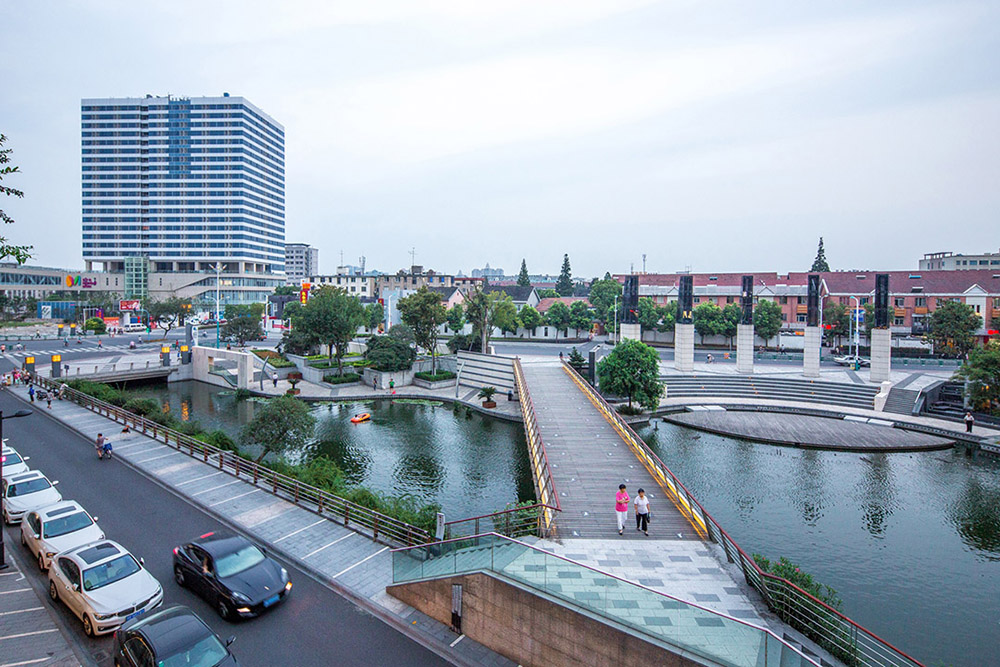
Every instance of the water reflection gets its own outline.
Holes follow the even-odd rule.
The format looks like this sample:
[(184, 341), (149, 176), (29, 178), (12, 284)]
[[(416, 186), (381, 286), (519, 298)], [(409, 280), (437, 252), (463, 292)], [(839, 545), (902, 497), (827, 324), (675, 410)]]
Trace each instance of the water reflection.
[(993, 485), (988, 486), (975, 476), (967, 479), (957, 500), (952, 509), (952, 518), (962, 539), (967, 546), (977, 550), (982, 558), (992, 561), (1000, 561), (1000, 490)]
[(896, 500), (896, 495), (889, 455), (882, 452), (859, 456), (859, 460), (866, 463), (863, 476), (856, 487), (859, 505), (863, 513), (863, 521), (869, 534), (877, 538), (882, 538), (886, 530), (886, 523), (893, 513)]

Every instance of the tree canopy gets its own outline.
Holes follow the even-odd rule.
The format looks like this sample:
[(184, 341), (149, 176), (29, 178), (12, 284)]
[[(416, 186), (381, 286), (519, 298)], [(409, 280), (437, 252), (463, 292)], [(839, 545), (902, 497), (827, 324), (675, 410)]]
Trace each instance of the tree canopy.
[(417, 353), (410, 344), (402, 336), (382, 335), (368, 338), (365, 356), (370, 363), (373, 369), (385, 372), (401, 371), (410, 369)]
[(465, 315), (463, 306), (457, 303), (448, 310), (446, 315), (449, 329), (455, 333), (460, 333), (465, 325)]
[(651, 298), (645, 297), (640, 297), (638, 304), (637, 318), (642, 330), (649, 331), (655, 331), (659, 325), (663, 314), (663, 309), (656, 304)]
[[(3, 178), (15, 173), (19, 173), (19, 167), (10, 164), (13, 148), (2, 148), (7, 139), (6, 135), (0, 134), (0, 194), (20, 198), (24, 198), (24, 192), (20, 190), (2, 184)], [(5, 237), (0, 236), (0, 260), (11, 257), (19, 264), (23, 264), (32, 257), (31, 252), (33, 246), (17, 246), (9, 244)], [(4, 210), (0, 208), (0, 220), (5, 224), (11, 224), (15, 221)]]
[(576, 330), (578, 335), (580, 331), (586, 330), (589, 331), (594, 318), (592, 310), (585, 301), (579, 300), (571, 303), (569, 307), (570, 317), (570, 326)]
[(525, 305), (518, 314), (521, 324), (524, 329), (529, 330), (533, 336), (536, 329), (544, 323), (544, 317), (532, 305)]
[(526, 265), (526, 260), (522, 259), (520, 270), (517, 279), (517, 285), (523, 287), (530, 287), (531, 285), (530, 279)]
[(440, 295), (423, 285), (418, 291), (399, 300), (397, 307), (400, 312), (403, 322), (413, 329), (415, 340), (418, 345), (429, 351), (432, 361), (432, 374), (436, 372), (436, 357), (439, 326), (447, 321), (447, 313), (441, 302)]
[(359, 300), (341, 288), (324, 286), (312, 294), (306, 304), (296, 312), (292, 319), (292, 326), (317, 343), (328, 345), (328, 359), (337, 358), (338, 370), (342, 372), (342, 359), (347, 350), (347, 345), (354, 337), (359, 327), (365, 324), (366, 314)]
[[(620, 297), (623, 289), (622, 284), (607, 275), (604, 278), (595, 282), (591, 286), (588, 299), (597, 313), (607, 321), (608, 319), (607, 313), (614, 307), (615, 297)], [(613, 312), (610, 318), (613, 321)]]
[(824, 327), (828, 327), (824, 333), (828, 344), (835, 341), (838, 346), (842, 339), (850, 335), (851, 328), (850, 319), (850, 310), (846, 305), (835, 302), (830, 302), (824, 307), (823, 316)]
[(175, 297), (169, 297), (163, 300), (149, 301), (145, 306), (151, 320), (160, 326), (167, 335), (174, 326), (183, 324), (184, 317), (190, 313), (192, 306), (190, 299)]
[(256, 459), (258, 463), (269, 453), (281, 454), (289, 450), (301, 449), (312, 440), (315, 427), (315, 419), (305, 403), (288, 395), (270, 399), (261, 405), (257, 404), (253, 418), (242, 430), (240, 438), (242, 445), (260, 448), (260, 453)]
[(939, 302), (930, 319), (930, 327), (929, 336), (935, 345), (935, 351), (961, 356), (969, 352), (975, 345), (975, 332), (983, 326), (983, 320), (971, 306), (956, 301)]
[(722, 334), (724, 327), (722, 309), (713, 302), (708, 301), (700, 304), (692, 312), (694, 328), (701, 337), (703, 343), (706, 336)]
[(252, 304), (246, 305), (232, 304), (225, 307), (226, 322), (221, 329), (221, 336), (226, 340), (234, 341), (241, 347), (245, 345), (247, 341), (259, 339), (264, 333), (261, 324), (261, 317), (263, 313), (263, 304)]
[(991, 340), (982, 348), (972, 350), (966, 363), (961, 366), (955, 374), (956, 379), (967, 381), (971, 405), (978, 411), (1000, 414), (1000, 341)]
[(627, 340), (618, 344), (609, 355), (600, 361), (597, 367), (597, 373), (601, 390), (618, 396), (627, 396), (630, 408), (634, 399), (646, 408), (651, 410), (657, 406), (664, 390), (663, 384), (659, 378), (659, 356), (655, 349), (637, 340)]
[(559, 332), (565, 333), (570, 326), (572, 317), (569, 308), (562, 301), (557, 301), (551, 305), (545, 314), (546, 323), (554, 328)]
[(742, 317), (742, 309), (738, 303), (728, 303), (722, 310), (722, 323), (719, 333), (728, 339), (729, 343), (732, 344), (732, 339), (737, 335), (738, 327)]
[(481, 289), (476, 289), (467, 298), (465, 304), (466, 319), (473, 324), (474, 334), (480, 338), (481, 350), (485, 352), (489, 349), (489, 341), (494, 327), (506, 329), (506, 324), (517, 318), (517, 310), (510, 296), (501, 291), (487, 292)]
[(821, 236), (819, 239), (816, 256), (809, 272), (828, 272), (831, 270), (826, 258), (823, 239)]
[(782, 324), (781, 316), (782, 312), (780, 305), (771, 300), (760, 300), (756, 305), (753, 316), (754, 330), (757, 336), (764, 340), (766, 344), (779, 333)]
[(571, 296), (573, 293), (573, 286), (570, 262), (568, 255), (565, 253), (559, 277), (555, 285), (555, 290), (562, 296)]
[(367, 303), (364, 308), (366, 321), (364, 326), (373, 332), (377, 330), (379, 326), (384, 320), (385, 315), (383, 304), (376, 302)]

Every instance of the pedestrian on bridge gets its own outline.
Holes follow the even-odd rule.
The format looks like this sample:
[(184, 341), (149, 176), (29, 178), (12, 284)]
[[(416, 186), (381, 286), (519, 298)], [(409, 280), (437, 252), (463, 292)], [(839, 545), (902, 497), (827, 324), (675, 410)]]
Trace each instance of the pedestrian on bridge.
[(971, 411), (967, 411), (964, 420), (966, 427), (966, 433), (973, 433), (973, 427), (975, 420), (974, 416), (972, 415)]
[(620, 484), (619, 489), (616, 495), (616, 512), (619, 536), (623, 534), (624, 527), (627, 521), (628, 507), (630, 497), (627, 492), (625, 484)]
[(637, 496), (634, 500), (634, 504), (636, 519), (636, 527), (637, 531), (641, 531), (648, 536), (649, 510), (649, 501), (646, 496), (643, 488), (638, 488)]

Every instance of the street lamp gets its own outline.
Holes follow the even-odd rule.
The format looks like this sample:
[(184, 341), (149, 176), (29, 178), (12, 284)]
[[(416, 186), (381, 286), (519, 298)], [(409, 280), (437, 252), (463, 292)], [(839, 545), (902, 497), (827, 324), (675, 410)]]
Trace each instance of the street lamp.
[[(2, 479), (3, 465), (5, 458), (2, 454), (3, 432), (3, 421), (6, 419), (12, 419), (31, 415), (33, 411), (25, 409), (18, 411), (11, 415), (5, 417), (0, 409), (0, 479)], [(5, 552), (4, 537), (2, 529), (0, 529), (0, 570), (6, 569), (8, 565), (5, 560)]]
[(614, 308), (614, 333), (613, 331), (615, 345), (617, 345), (618, 339), (618, 312), (617, 303), (620, 295), (616, 295), (614, 301), (613, 310)]
[(857, 360), (859, 353), (859, 338), (860, 322), (858, 322), (858, 316), (860, 309), (860, 301), (858, 297), (852, 295), (850, 298), (854, 300), (856, 304), (856, 306), (851, 315), (851, 321), (853, 334), (854, 350), (855, 364), (857, 364)]
[(216, 303), (216, 307), (215, 314), (217, 339), (216, 344), (217, 350), (220, 346), (220, 320), (221, 316), (220, 311), (220, 294), (222, 263), (218, 261), (213, 268), (216, 272), (217, 276)]

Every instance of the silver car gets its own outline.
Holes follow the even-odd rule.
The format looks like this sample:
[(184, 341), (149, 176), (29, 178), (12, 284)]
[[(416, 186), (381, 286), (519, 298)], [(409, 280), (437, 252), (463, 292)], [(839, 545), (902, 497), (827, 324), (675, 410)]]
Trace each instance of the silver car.
[(62, 500), (61, 494), (54, 488), (59, 482), (50, 482), (40, 471), (30, 470), (23, 473), (9, 477), (3, 477), (2, 482), (3, 512), (5, 522), (9, 525), (17, 524), (21, 521), (25, 513), (31, 510), (53, 504)]
[(3, 460), (3, 471), (2, 476), (6, 478), (28, 471), (29, 468), (26, 462), (29, 457), (23, 457), (13, 448), (3, 444), (1, 456)]
[(82, 622), (84, 631), (89, 637), (111, 633), (127, 621), (156, 607), (163, 602), (163, 591), (158, 581), (145, 570), (141, 562), (120, 545), (110, 540), (103, 540), (74, 548), (56, 555), (48, 571), (49, 594), (53, 601), (61, 600)]
[(96, 522), (83, 507), (73, 500), (65, 500), (50, 506), (30, 511), (25, 516), (21, 525), (21, 541), (36, 558), (39, 568), (44, 571), (48, 568), (53, 557), (59, 552), (66, 551), (78, 546), (105, 539), (105, 535)]

